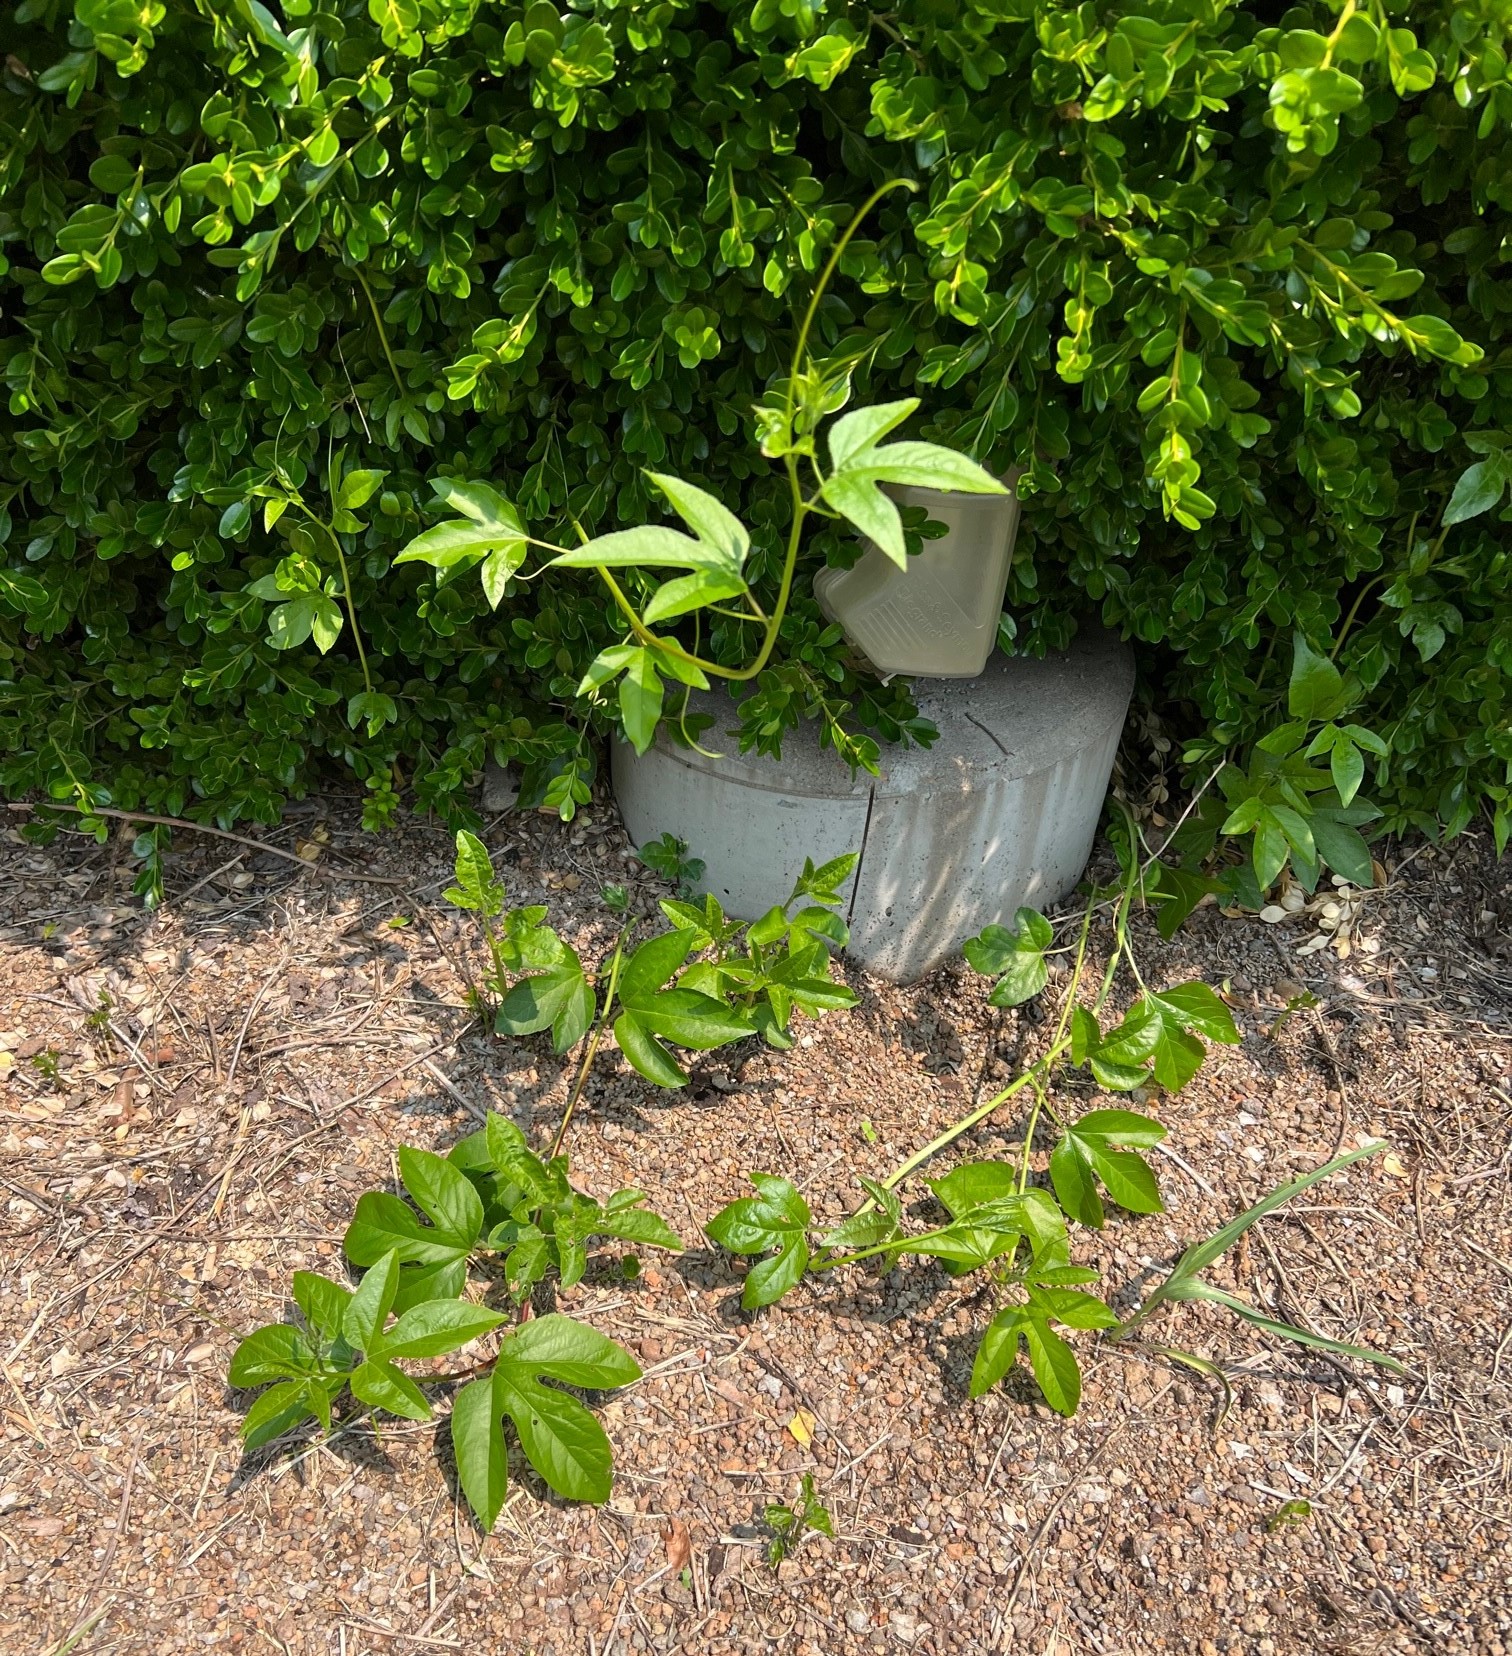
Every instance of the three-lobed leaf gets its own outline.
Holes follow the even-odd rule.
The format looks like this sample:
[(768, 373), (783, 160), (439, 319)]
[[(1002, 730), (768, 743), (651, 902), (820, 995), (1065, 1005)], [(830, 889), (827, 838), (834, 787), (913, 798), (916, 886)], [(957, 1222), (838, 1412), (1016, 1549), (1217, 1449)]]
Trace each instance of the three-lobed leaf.
[(531, 971), (511, 988), (498, 1009), (495, 1026), (498, 1033), (523, 1036), (551, 1028), (555, 1052), (565, 1053), (578, 1043), (591, 1027), (598, 1003), (577, 953), (548, 928), (539, 927), (534, 941), (532, 958), (524, 964), (534, 966), (549, 958), (543, 969)]
[(443, 893), (447, 901), (457, 908), (476, 913), (486, 919), (496, 916), (504, 908), (505, 888), (495, 875), (487, 848), (476, 835), (466, 830), (459, 830), (455, 836), (454, 884)]
[(755, 1034), (752, 1020), (712, 995), (692, 988), (665, 988), (693, 950), (695, 931), (679, 928), (646, 941), (629, 957), (621, 971), (617, 989), (620, 1012), (613, 1025), (615, 1036), (623, 1055), (640, 1074), (657, 1085), (672, 1087), (686, 1084), (687, 1075), (669, 1051), (667, 1042), (694, 1050), (709, 1050)]
[(982, 1161), (963, 1165), (927, 1183), (955, 1222), (939, 1234), (902, 1240), (903, 1251), (923, 1253), (942, 1259), (954, 1273), (975, 1269), (1015, 1249), (1020, 1239), (1029, 1241), (1032, 1256), (1050, 1266), (1069, 1263), (1069, 1241), (1063, 1216), (1046, 1191), (1032, 1188), (1020, 1192), (1017, 1170), (1006, 1162)]
[(1006, 1007), (1021, 1005), (1043, 989), (1048, 981), (1048, 969), (1044, 955), (1053, 943), (1053, 929), (1045, 917), (1033, 909), (1022, 907), (1017, 911), (1013, 930), (992, 923), (962, 946), (965, 957), (974, 970), (997, 979), (989, 996), (990, 1004)]
[(1007, 494), (1004, 484), (974, 461), (952, 449), (915, 440), (881, 444), (879, 440), (905, 421), (920, 406), (915, 398), (853, 411), (835, 420), (828, 433), (831, 469), (820, 490), (825, 502), (871, 540), (898, 566), (907, 566), (906, 543), (898, 507), (879, 485), (888, 484), (981, 494)]
[(609, 1497), (613, 1455), (602, 1427), (581, 1401), (548, 1382), (590, 1389), (616, 1389), (640, 1378), (640, 1367), (624, 1348), (586, 1325), (555, 1312), (529, 1321), (502, 1343), (491, 1375), (465, 1386), (454, 1403), (450, 1427), (461, 1487), (484, 1532), (492, 1531), (507, 1492), (507, 1456), (502, 1421), (509, 1419), (532, 1466), (552, 1490), (568, 1499), (598, 1503)]
[(439, 498), (465, 515), (441, 523), (411, 539), (394, 559), (396, 565), (422, 561), (436, 570), (440, 584), (481, 563), (484, 590), (491, 607), (496, 608), (507, 590), (507, 583), (523, 564), (529, 545), (522, 519), (514, 505), (487, 484), (445, 479), (437, 486)]
[(1122, 1021), (1087, 1054), (1093, 1075), (1109, 1090), (1128, 1091), (1152, 1077), (1169, 1092), (1179, 1091), (1194, 1076), (1207, 1054), (1199, 1034), (1212, 1041), (1234, 1045), (1240, 1038), (1227, 1007), (1209, 986), (1195, 981), (1157, 993), (1149, 990), (1135, 1001)]
[(1057, 1198), (1066, 1213), (1081, 1224), (1100, 1229), (1106, 1216), (1096, 1187), (1099, 1180), (1115, 1203), (1134, 1213), (1155, 1213), (1163, 1210), (1155, 1174), (1136, 1150), (1153, 1147), (1165, 1137), (1167, 1129), (1151, 1118), (1130, 1111), (1109, 1109), (1088, 1112), (1069, 1126), (1050, 1156), (1049, 1170)]
[(406, 1145), (397, 1152), (402, 1182), (429, 1224), (426, 1224), (402, 1198), (379, 1190), (363, 1193), (342, 1242), (347, 1258), (357, 1266), (374, 1267), (391, 1251), (401, 1265), (419, 1268), (401, 1271), (394, 1305), (400, 1311), (428, 1299), (457, 1296), (465, 1282), (466, 1262), (481, 1233), (484, 1219), (483, 1202), (472, 1182), (452, 1161)]
[[(570, 568), (684, 568), (691, 573), (663, 583), (645, 606), (642, 619), (650, 626), (746, 593), (743, 566), (751, 544), (745, 527), (713, 495), (679, 479), (649, 471), (647, 475), (693, 531), (692, 536), (661, 525), (646, 525), (602, 535), (552, 560), (555, 566)], [(664, 651), (659, 662), (646, 649), (626, 648), (620, 697), (626, 732), (639, 751), (644, 752), (660, 716), (662, 696), (657, 664), (676, 678), (683, 676)], [(689, 681), (702, 688), (702, 672)]]
[(1027, 1348), (1031, 1372), (1045, 1400), (1057, 1412), (1068, 1417), (1075, 1413), (1080, 1401), (1081, 1379), (1079, 1366), (1071, 1346), (1049, 1326), (1049, 1320), (1029, 1306), (1013, 1306), (1000, 1311), (985, 1331), (977, 1353), (970, 1382), (970, 1395), (978, 1398), (1004, 1378), (1016, 1362), (1021, 1345)]
[(755, 1172), (749, 1176), (758, 1193), (755, 1197), (739, 1198), (722, 1209), (704, 1230), (712, 1241), (736, 1255), (765, 1255), (746, 1275), (741, 1304), (748, 1310), (775, 1303), (801, 1279), (809, 1263), (808, 1229), (811, 1222), (811, 1210), (794, 1185), (784, 1178)]

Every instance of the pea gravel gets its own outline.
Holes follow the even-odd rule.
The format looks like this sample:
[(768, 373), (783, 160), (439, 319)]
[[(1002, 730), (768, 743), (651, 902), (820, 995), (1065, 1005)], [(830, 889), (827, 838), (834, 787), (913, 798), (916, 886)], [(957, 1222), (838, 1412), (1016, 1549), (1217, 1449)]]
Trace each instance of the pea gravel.
[[(1085, 1405), (1069, 1423), (1049, 1414), (1021, 1377), (977, 1403), (965, 1387), (992, 1290), (924, 1263), (812, 1283), (764, 1315), (738, 1309), (740, 1268), (702, 1243), (700, 1227), (757, 1169), (794, 1175), (819, 1216), (844, 1213), (861, 1172), (878, 1177), (1034, 1058), (1063, 977), (1022, 1013), (994, 1013), (964, 968), (904, 991), (851, 974), (861, 1008), (807, 1026), (791, 1054), (726, 1050), (700, 1058), (686, 1091), (655, 1091), (609, 1053), (573, 1126), (574, 1177), (586, 1190), (640, 1185), (689, 1245), (628, 1278), (611, 1251), (559, 1303), (632, 1347), (647, 1377), (600, 1409), (618, 1457), (614, 1498), (596, 1511), (557, 1502), (521, 1461), (496, 1535), (484, 1539), (457, 1504), (443, 1413), (433, 1425), (349, 1423), (243, 1459), (225, 1364), (241, 1332), (286, 1315), (292, 1270), (340, 1271), (339, 1236), (358, 1193), (388, 1180), (399, 1143), (445, 1148), (493, 1107), (546, 1137), (564, 1102), (569, 1066), (539, 1045), (486, 1036), (466, 1000), (478, 940), (441, 902), (449, 840), (422, 824), (374, 840), (356, 833), (348, 803), (311, 805), (268, 837), (312, 866), (181, 834), (162, 911), (147, 917), (132, 900), (124, 845), (66, 836), (42, 850), (9, 833), (0, 850), (0, 1649), (6, 1652), (530, 1653), (1082, 1653), (1507, 1652), (1512, 1640), (1512, 870), (1475, 837), (1386, 858), (1396, 872), (1360, 909), (1349, 957), (1296, 951), (1312, 935), (1306, 915), (1272, 926), (1206, 909), (1169, 945), (1141, 918), (1135, 931), (1146, 978), (1223, 985), (1244, 1035), (1178, 1097), (1145, 1101), (1171, 1128), (1163, 1216), (1117, 1216), (1077, 1246), (1126, 1307), (1183, 1249), (1277, 1184), (1371, 1134), (1392, 1144), (1258, 1227), (1212, 1277), (1294, 1321), (1398, 1355), (1407, 1378), (1276, 1344), (1202, 1306), (1173, 1307), (1135, 1352), (1083, 1342)], [(597, 887), (616, 880), (645, 913), (667, 889), (634, 862), (610, 808), (598, 803), (568, 828), (541, 816), (499, 818), (486, 836), (515, 902), (549, 902), (563, 931), (590, 953), (612, 934)], [(765, 1562), (764, 1505), (792, 1499), (807, 1472), (833, 1516), (836, 1539), (810, 1535), (776, 1571)], [(940, 1163), (1015, 1153), (1023, 1125), (1009, 1106)], [(1160, 1354), (1159, 1344), (1223, 1365), (1231, 1392)]]

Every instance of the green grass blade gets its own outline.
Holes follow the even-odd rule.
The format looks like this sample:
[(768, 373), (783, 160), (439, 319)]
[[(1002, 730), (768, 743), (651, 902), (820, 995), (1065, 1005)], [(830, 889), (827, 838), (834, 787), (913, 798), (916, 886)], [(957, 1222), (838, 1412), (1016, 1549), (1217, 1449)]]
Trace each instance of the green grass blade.
[(1265, 1315), (1249, 1303), (1205, 1282), (1194, 1280), (1185, 1283), (1175, 1298), (1206, 1301), (1226, 1307), (1257, 1328), (1304, 1346), (1382, 1366), (1400, 1374), (1406, 1374), (1405, 1366), (1398, 1360), (1383, 1353), (1332, 1339)]
[(1386, 1141), (1375, 1141), (1365, 1146), (1341, 1154), (1325, 1164), (1279, 1188), (1203, 1242), (1195, 1244), (1184, 1253), (1168, 1278), (1146, 1301), (1145, 1310), (1151, 1309), (1163, 1299), (1187, 1297), (1173, 1291), (1185, 1280), (1192, 1278), (1221, 1256), (1256, 1222), (1329, 1175), (1358, 1160), (1373, 1155), (1386, 1148)]

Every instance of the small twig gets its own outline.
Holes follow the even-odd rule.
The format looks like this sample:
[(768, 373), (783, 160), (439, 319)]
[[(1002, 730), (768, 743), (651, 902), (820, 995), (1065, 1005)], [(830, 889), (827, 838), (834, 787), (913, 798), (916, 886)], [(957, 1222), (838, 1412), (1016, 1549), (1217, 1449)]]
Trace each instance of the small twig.
[(164, 905), (169, 902), (184, 903), (206, 886), (215, 881), (244, 861), (244, 853), (239, 852), (226, 862), (203, 876), (184, 891), (169, 898), (165, 896)]
[(407, 1633), (375, 1623), (362, 1620), (347, 1611), (343, 1619), (360, 1630), (401, 1642), (446, 1649), (460, 1649), (462, 1644), (458, 1640), (429, 1635)]
[(108, 1031), (129, 1050), (148, 1086), (158, 1090), (163, 1085), (157, 1078), (155, 1069), (145, 1058), (138, 1043), (134, 1041), (112, 1020), (107, 1022)]
[(213, 1021), (207, 1009), (203, 1014), (212, 1064), (214, 1078), (217, 1085), (223, 1082), (223, 1070), (219, 1045)]
[(1152, 850), (1140, 868), (1140, 879), (1157, 862), (1200, 802), (1208, 789), (1223, 771), (1229, 761), (1225, 758), (1213, 770), (1191, 796), (1175, 823), (1171, 828), (1159, 850)]
[(41, 810), (54, 809), (130, 823), (141, 823), (178, 829), (238, 844), (296, 864), (324, 877), (397, 887), (404, 887), (408, 882), (401, 878), (382, 876), (346, 869), (323, 868), (306, 858), (269, 843), (181, 818), (101, 807), (84, 807), (57, 801), (49, 801), (44, 804), (29, 802), (8, 802), (3, 808), (12, 811), (35, 813)]
[(90, 1598), (108, 1578), (127, 1520), (141, 1448), (141, 1439), (139, 1435), (133, 1445), (132, 1454), (124, 1479), (122, 1494), (117, 1513), (116, 1525), (89, 1592), (85, 1597)]
[(488, 1112), (464, 1096), (460, 1091), (431, 1059), (427, 1057), (424, 1061), (424, 1066), (435, 1078), (450, 1096), (476, 1119), (486, 1123)]
[(426, 1053), (420, 1054), (389, 1075), (347, 1098), (337, 1105), (314, 1127), (288, 1141), (284, 1158), (273, 1171), (277, 1171), (292, 1158), (291, 1153), (304, 1143), (327, 1132), (346, 1111), (369, 1098), (380, 1089), (453, 1046), (467, 1034), (470, 1025), (466, 1025), (453, 1036), (437, 1043)]
[(251, 1119), (251, 1108), (243, 1104), (240, 1110), (237, 1130), (230, 1153), (222, 1173), (218, 1191), (210, 1210), (211, 1219), (218, 1219), (228, 1193), (233, 1173), (241, 1155)]
[(1318, 1008), (1312, 1009), (1312, 1017), (1331, 1069), (1340, 1097), (1339, 1117), (1334, 1144), (1328, 1159), (1333, 1160), (1341, 1152), (1348, 1131), (1350, 1110), (1349, 1097), (1342, 1063), (1332, 1036)]
[(79, 1641), (95, 1630), (104, 1619), (116, 1601), (113, 1596), (106, 1599), (96, 1611), (79, 1623), (55, 1645), (46, 1652), (46, 1656), (68, 1656), (77, 1646)]
[(1512, 1265), (1499, 1258), (1477, 1243), (1467, 1238), (1459, 1238), (1467, 1248), (1508, 1275), (1512, 1278)]
[(225, 1083), (228, 1088), (234, 1081), (245, 1040), (253, 1020), (259, 1008), (276, 981), (281, 977), (288, 962), (288, 954), (286, 950), (275, 967), (256, 994), (243, 1021), (234, 1046)]
[(1221, 1200), (1220, 1193), (1182, 1157), (1167, 1144), (1163, 1142), (1158, 1142), (1151, 1147), (1182, 1170), (1207, 1195), (1215, 1200)]
[[(1074, 1491), (1080, 1487), (1087, 1474), (1096, 1466), (1126, 1427), (1136, 1422), (1126, 1418), (1115, 1425), (1079, 1470), (1067, 1480), (1032, 1540), (1024, 1548), (1013, 1585), (999, 1613), (1004, 1622), (1011, 1616), (1030, 1572), (1030, 1566), (1050, 1529)], [(1150, 1400), (1151, 1410), (1175, 1385), (1174, 1379)]]

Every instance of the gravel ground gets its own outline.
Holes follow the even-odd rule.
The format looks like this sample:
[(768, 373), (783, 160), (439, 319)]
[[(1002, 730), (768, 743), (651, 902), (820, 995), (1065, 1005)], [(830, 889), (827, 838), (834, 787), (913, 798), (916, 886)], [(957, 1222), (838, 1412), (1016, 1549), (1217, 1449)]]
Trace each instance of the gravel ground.
[[(467, 1008), (477, 940), (441, 902), (448, 838), (423, 825), (367, 840), (333, 801), (268, 836), (319, 858), (312, 866), (218, 840), (181, 838), (156, 917), (133, 906), (121, 845), (0, 843), (0, 1650), (13, 1653), (259, 1651), (340, 1653), (890, 1652), (1477, 1652), (1512, 1651), (1512, 871), (1473, 836), (1403, 857), (1357, 918), (1353, 953), (1299, 953), (1309, 919), (1269, 926), (1204, 910), (1172, 944), (1136, 925), (1146, 978), (1223, 984), (1244, 1034), (1176, 1098), (1148, 1102), (1171, 1127), (1163, 1216), (1119, 1216), (1077, 1245), (1124, 1305), (1186, 1246), (1295, 1173), (1370, 1133), (1393, 1143), (1257, 1227), (1212, 1278), (1326, 1334), (1391, 1350), (1407, 1378), (1269, 1343), (1212, 1306), (1173, 1306), (1148, 1335), (1224, 1364), (1234, 1397), (1157, 1353), (1081, 1343), (1087, 1382), (1081, 1415), (1062, 1422), (1017, 1381), (974, 1403), (965, 1387), (991, 1291), (916, 1261), (883, 1280), (862, 1271), (804, 1287), (768, 1314), (738, 1309), (739, 1267), (700, 1243), (700, 1226), (758, 1170), (792, 1172), (819, 1215), (846, 1211), (858, 1172), (879, 1176), (1034, 1057), (1048, 1012), (995, 1013), (964, 969), (904, 991), (851, 974), (862, 1006), (810, 1026), (793, 1053), (712, 1053), (677, 1094), (651, 1089), (609, 1054), (573, 1127), (574, 1178), (594, 1193), (639, 1184), (690, 1244), (628, 1282), (609, 1253), (561, 1303), (636, 1351), (647, 1378), (601, 1407), (618, 1458), (615, 1495), (601, 1510), (558, 1503), (521, 1462), (495, 1536), (484, 1539), (456, 1502), (445, 1425), (348, 1425), (243, 1458), (236, 1435), (248, 1398), (224, 1385), (239, 1334), (284, 1314), (293, 1269), (340, 1270), (339, 1237), (358, 1193), (388, 1180), (398, 1143), (445, 1148), (492, 1106), (546, 1136), (565, 1100), (568, 1067), (538, 1044), (486, 1037)], [(514, 901), (548, 901), (563, 932), (588, 949), (610, 937), (597, 886), (617, 879), (647, 912), (665, 888), (633, 863), (613, 812), (598, 804), (568, 829), (541, 817), (500, 819), (487, 834)], [(766, 1562), (765, 1503), (792, 1499), (806, 1471), (834, 1517), (835, 1539), (809, 1535), (777, 1570)], [(1005, 1114), (955, 1146), (943, 1162), (1011, 1153), (1023, 1124)], [(1277, 1017), (1302, 986), (1319, 1006)]]

